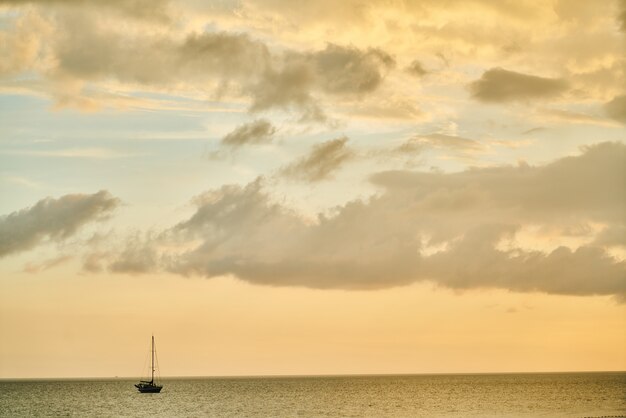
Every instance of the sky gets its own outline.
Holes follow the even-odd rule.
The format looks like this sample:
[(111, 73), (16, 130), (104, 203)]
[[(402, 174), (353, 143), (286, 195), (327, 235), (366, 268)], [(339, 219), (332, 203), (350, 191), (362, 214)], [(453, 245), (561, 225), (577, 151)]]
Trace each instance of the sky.
[(293, 2), (285, 0), (0, 0), (0, 378), (140, 376), (152, 333), (156, 338), (161, 375), (186, 376), (533, 372), (626, 370), (626, 2), (622, 0), (445, 0), (362, 0)]

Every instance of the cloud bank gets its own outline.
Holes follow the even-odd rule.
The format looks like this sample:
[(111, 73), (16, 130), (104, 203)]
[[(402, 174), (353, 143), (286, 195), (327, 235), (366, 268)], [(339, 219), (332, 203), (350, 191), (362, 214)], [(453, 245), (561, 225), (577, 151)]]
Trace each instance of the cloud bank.
[[(341, 106), (345, 97), (369, 95), (380, 89), (397, 59), (409, 73), (422, 78), (439, 58), (445, 60), (447, 71), (420, 80), (424, 86), (438, 84), (441, 76), (457, 78), (469, 67), (484, 67), (498, 61), (504, 66), (524, 65), (529, 73), (560, 73), (571, 83), (573, 95), (582, 92), (601, 103), (623, 90), (623, 37), (625, 9), (623, 0), (599, 2), (538, 2), (530, 1), (497, 3), (483, 0), (454, 3), (427, 0), (408, 2), (346, 0), (340, 5), (324, 0), (294, 8), (290, 2), (273, 0), (203, 2), (193, 1), (173, 2), (166, 0), (99, 1), (81, 0), (0, 0), (6, 15), (0, 31), (0, 75), (8, 76), (6, 86), (53, 97), (57, 105), (93, 109), (102, 104), (122, 107), (128, 104), (126, 92), (148, 91), (196, 98), (200, 95), (246, 101), (252, 111), (280, 109), (298, 112), (304, 120), (326, 121), (329, 107)], [(555, 96), (563, 89), (563, 80), (539, 77), (495, 68), (486, 72), (474, 85), (476, 99), (494, 102)], [(395, 94), (404, 95), (411, 90), (399, 82), (397, 72), (385, 87), (395, 87)], [(528, 32), (533, 34), (532, 48), (528, 42)]]
[[(245, 186), (225, 186), (206, 193), (193, 200), (197, 210), (189, 219), (163, 232), (158, 239), (144, 242), (151, 250), (135, 250), (145, 271), (145, 260), (154, 260), (148, 254), (159, 246), (182, 245), (181, 250), (160, 255), (160, 267), (178, 274), (211, 277), (230, 274), (252, 283), (281, 286), (346, 289), (373, 289), (393, 287), (426, 280), (445, 287), (459, 289), (493, 288), (570, 295), (611, 295), (623, 298), (626, 294), (626, 262), (611, 257), (606, 250), (611, 245), (621, 245), (614, 232), (624, 230), (626, 144), (604, 143), (584, 149), (581, 156), (563, 158), (543, 166), (525, 165), (475, 169), (452, 174), (405, 171), (380, 172), (370, 179), (382, 192), (366, 201), (352, 201), (314, 219), (304, 219), (297, 213), (272, 199), (259, 179)], [(561, 237), (588, 223), (600, 224), (604, 227), (597, 239), (592, 236), (576, 247), (559, 246), (541, 251), (522, 246), (516, 239), (527, 225), (548, 228)]]
[(75, 234), (85, 224), (99, 220), (108, 215), (118, 206), (120, 201), (105, 190), (90, 195), (80, 194), (65, 195), (57, 199), (47, 198), (41, 200), (31, 207), (0, 217), (0, 257), (30, 249), (47, 240), (52, 241), (61, 241)]
[[(18, 15), (16, 29), (0, 33), (0, 49), (6, 49), (8, 59), (0, 67), (0, 74), (15, 75), (27, 70), (41, 72), (42, 82), (60, 105), (78, 105), (87, 108), (93, 104), (93, 91), (87, 83), (104, 84), (114, 81), (123, 85), (152, 90), (166, 89), (196, 94), (200, 91), (211, 97), (246, 99), (252, 112), (280, 109), (300, 113), (303, 120), (324, 121), (326, 117), (319, 103), (326, 97), (359, 97), (376, 91), (395, 62), (389, 54), (378, 48), (359, 48), (328, 43), (324, 48), (316, 50), (294, 50), (287, 48), (268, 47), (266, 43), (246, 33), (231, 31), (191, 31), (177, 35), (163, 30), (120, 31), (117, 25), (119, 19), (99, 18), (95, 8), (111, 9), (134, 15), (147, 8), (145, 2), (117, 2), (99, 7), (93, 2), (79, 1), (65, 7), (55, 7), (51, 17), (44, 14)], [(159, 3), (166, 9), (167, 3)], [(37, 2), (43, 7), (46, 2)]]
[(555, 97), (567, 90), (568, 86), (567, 82), (561, 79), (547, 78), (510, 71), (500, 68), (494, 68), (485, 72), (480, 79), (474, 82), (469, 86), (472, 93), (472, 97), (480, 101), (487, 102), (502, 102)]

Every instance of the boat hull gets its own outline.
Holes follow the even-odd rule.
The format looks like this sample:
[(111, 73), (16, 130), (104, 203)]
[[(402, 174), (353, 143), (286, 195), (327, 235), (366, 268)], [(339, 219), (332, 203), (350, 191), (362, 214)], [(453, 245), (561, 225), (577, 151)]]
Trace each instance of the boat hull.
[(150, 385), (136, 384), (135, 386), (141, 394), (142, 393), (160, 393), (162, 386), (154, 385)]

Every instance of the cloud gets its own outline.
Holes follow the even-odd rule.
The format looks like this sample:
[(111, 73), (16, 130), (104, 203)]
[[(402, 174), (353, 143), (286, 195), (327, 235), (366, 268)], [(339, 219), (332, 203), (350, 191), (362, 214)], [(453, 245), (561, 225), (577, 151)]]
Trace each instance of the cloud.
[[(330, 218), (320, 217), (317, 224), (310, 226), (294, 212), (272, 201), (259, 180), (244, 187), (228, 186), (206, 195), (195, 202), (198, 206), (197, 212), (187, 221), (173, 228), (169, 233), (177, 237), (203, 240), (198, 247), (181, 255), (169, 263), (168, 270), (185, 275), (198, 274), (210, 277), (231, 274), (254, 283), (274, 285), (301, 286), (321, 288), (378, 288), (396, 284), (401, 278), (393, 275), (393, 259), (403, 263), (410, 255), (402, 248), (411, 249), (403, 238), (410, 238), (399, 219), (394, 229), (389, 229), (389, 223), (380, 224), (374, 216), (368, 216), (368, 206), (359, 202), (354, 202), (342, 209), (340, 214)], [(392, 276), (395, 283), (384, 283), (385, 272)], [(248, 240), (242, 240), (243, 235), (248, 235)]]
[(38, 273), (58, 266), (71, 260), (73, 257), (69, 255), (62, 255), (57, 257), (37, 263), (27, 263), (24, 267), (24, 272), (31, 273)]
[[(603, 223), (618, 224), (624, 222), (622, 211), (624, 200), (623, 190), (626, 180), (623, 175), (623, 165), (626, 160), (626, 144), (609, 142), (583, 148), (583, 155), (576, 157), (564, 157), (544, 166), (533, 167), (526, 165), (474, 169), (452, 174), (393, 171), (378, 173), (372, 177), (372, 182), (390, 191), (394, 190), (399, 194), (415, 189), (424, 191), (419, 208), (437, 211), (475, 208), (479, 210), (487, 209), (493, 212), (488, 216), (493, 220), (524, 222), (541, 224), (551, 222), (566, 221), (563, 212), (571, 219), (585, 219)], [(494, 218), (497, 213), (503, 218)]]
[(457, 136), (438, 133), (434, 133), (432, 134), (415, 136), (406, 141), (394, 150), (397, 152), (404, 153), (418, 153), (430, 148), (446, 149), (463, 153), (468, 153), (484, 151), (486, 147), (478, 141), (471, 139)]
[[(139, 236), (135, 236), (128, 239), (123, 249), (108, 266), (110, 272), (137, 274), (153, 272), (157, 269), (158, 254), (154, 246), (144, 244), (153, 241), (149, 238), (143, 239)], [(85, 260), (84, 268), (87, 270), (97, 271), (100, 267), (100, 260), (111, 258), (111, 254), (98, 255), (98, 253), (91, 253)]]
[(83, 257), (83, 261), (82, 270), (87, 272), (94, 273), (100, 273), (103, 269), (102, 264), (107, 255), (106, 253), (98, 252), (92, 252), (94, 251), (88, 253)]
[(282, 170), (282, 175), (286, 177), (312, 182), (320, 181), (328, 178), (342, 166), (346, 162), (355, 157), (354, 153), (346, 144), (349, 138), (345, 137), (342, 137), (323, 142), (314, 146), (308, 155), (289, 165)]
[(388, 53), (376, 48), (370, 48), (366, 50), (332, 44), (328, 44), (324, 50), (311, 54), (311, 60), (313, 61), (318, 83), (322, 91), (330, 94), (341, 95), (345, 94), (360, 95), (374, 91), (379, 87), (387, 71), (395, 66), (395, 61)]
[(587, 114), (557, 109), (541, 109), (539, 113), (537, 114), (538, 118), (551, 121), (561, 121), (569, 123), (582, 124), (587, 124), (603, 126), (613, 126), (615, 123), (605, 118)]
[(268, 68), (257, 82), (246, 90), (253, 96), (250, 110), (254, 112), (267, 110), (272, 108), (295, 109), (302, 111), (304, 120), (324, 121), (326, 117), (312, 95), (311, 91), (314, 85), (314, 75), (310, 66), (299, 58), (288, 58), (281, 69)]
[[(395, 63), (390, 55), (378, 48), (362, 49), (330, 43), (320, 50), (295, 50), (274, 47), (270, 49), (265, 43), (245, 33), (221, 31), (176, 33), (163, 30), (120, 30), (117, 19), (114, 24), (90, 9), (60, 7), (52, 17), (38, 18), (50, 27), (45, 30), (27, 20), (11, 31), (0, 31), (0, 48), (7, 49), (7, 58), (0, 65), (0, 74), (18, 75), (24, 71), (34, 70), (42, 76), (39, 87), (54, 97), (58, 105), (79, 107), (88, 110), (96, 110), (103, 97), (94, 87), (112, 82), (136, 88), (173, 90), (180, 94), (201, 92), (222, 98), (247, 99), (251, 113), (277, 109), (299, 112), (303, 121), (325, 121), (327, 117), (322, 110), (321, 99), (360, 98), (377, 90)], [(134, 2), (115, 2), (115, 7)]]
[(546, 131), (544, 130), (548, 129), (542, 126), (538, 126), (540, 127), (536, 127), (528, 129), (522, 132), (522, 135), (531, 135), (536, 133)]
[(57, 199), (47, 198), (41, 200), (31, 207), (0, 217), (0, 257), (6, 256), (12, 253), (28, 250), (43, 242), (47, 239), (51, 241), (61, 241), (75, 234), (79, 228), (88, 223), (102, 219), (120, 204), (119, 200), (106, 191), (101, 191), (92, 195), (78, 194), (66, 195)]
[(498, 287), (520, 292), (537, 291), (554, 294), (583, 295), (592, 294), (626, 296), (626, 262), (616, 262), (601, 247), (583, 246), (573, 251), (566, 247), (560, 247), (547, 254), (537, 251), (502, 251), (495, 248), (498, 242), (507, 231), (493, 225), (486, 225), (466, 233), (463, 239), (453, 245), (450, 250), (432, 255), (424, 263), (424, 274), (430, 277), (436, 277), (439, 284), (456, 289), (469, 289), (479, 287)]
[[(224, 82), (235, 81), (250, 81), (269, 65), (270, 54), (266, 46), (244, 34), (220, 32), (198, 34), (193, 32), (179, 41), (162, 36), (136, 35), (124, 35), (114, 31), (108, 27), (99, 27), (97, 23), (89, 20), (83, 21), (78, 18), (69, 18), (65, 25), (66, 31), (60, 38), (56, 48), (58, 63), (57, 71), (66, 76), (89, 80), (96, 80), (112, 77), (122, 82), (152, 85), (161, 85), (172, 82), (185, 82), (190, 83), (212, 80)], [(80, 37), (74, 35), (80, 33)]]
[(239, 126), (234, 130), (222, 138), (221, 143), (222, 145), (234, 148), (250, 144), (270, 143), (277, 129), (266, 119), (259, 119)]
[[(522, 292), (535, 291), (553, 294), (626, 296), (626, 262), (613, 259), (602, 242), (615, 245), (615, 231), (622, 231), (625, 225), (623, 211), (626, 187), (623, 169), (626, 163), (626, 145), (619, 143), (604, 143), (582, 149), (582, 155), (563, 158), (542, 166), (521, 165), (474, 169), (452, 174), (429, 172), (399, 171), (381, 172), (370, 179), (382, 192), (366, 201), (355, 200), (310, 220), (273, 200), (261, 178), (245, 186), (228, 185), (204, 194), (193, 200), (197, 210), (190, 218), (163, 232), (158, 240), (160, 244), (179, 248), (161, 255), (161, 267), (177, 274), (210, 277), (230, 274), (255, 284), (345, 289), (372, 289), (393, 287), (420, 281), (429, 281), (444, 287), (459, 289), (497, 288)], [(517, 235), (525, 225), (545, 225), (564, 231), (589, 222), (606, 225), (600, 237), (575, 248), (558, 245), (544, 251), (530, 250), (517, 242)]]
[(620, 95), (622, 96), (617, 96), (605, 105), (605, 110), (608, 116), (617, 121), (622, 123), (626, 123), (626, 95)]
[(362, 96), (376, 90), (382, 82), (387, 72), (395, 63), (392, 57), (380, 49), (371, 48), (366, 50), (332, 44), (326, 44), (325, 49), (319, 51), (302, 53), (288, 52), (283, 55), (281, 65), (268, 68), (262, 75), (258, 82), (248, 89), (253, 99), (251, 111), (261, 111), (275, 107), (287, 109), (295, 108), (303, 112), (303, 120), (324, 121), (326, 117), (315, 98), (315, 93), (324, 93), (331, 96)]
[(346, 100), (342, 102), (341, 112), (346, 114), (354, 118), (361, 118), (373, 120), (389, 119), (403, 121), (425, 119), (427, 115), (417, 106), (414, 99), (402, 95), (398, 95), (381, 92), (379, 94), (373, 95), (366, 100), (359, 98), (352, 100)]
[(623, 32), (626, 32), (626, 0), (618, 0), (619, 7), (619, 11), (618, 20), (620, 23), (620, 27)]
[(594, 243), (600, 246), (613, 247), (620, 246), (626, 248), (626, 223), (621, 225), (617, 225), (611, 228), (607, 228), (600, 232), (596, 237)]
[(422, 77), (429, 73), (418, 60), (414, 60), (406, 69), (408, 73), (417, 77)]
[(503, 102), (519, 100), (547, 98), (554, 97), (566, 91), (568, 87), (568, 83), (562, 79), (547, 78), (510, 71), (500, 68), (494, 68), (485, 72), (480, 79), (470, 84), (470, 89), (472, 93), (472, 97), (480, 101), (487, 102)]
[[(621, 33), (615, 31), (616, 2), (555, 1), (549, 4), (528, 2), (497, 4), (482, 0), (452, 4), (433, 1), (401, 2), (348, 0), (339, 5), (326, 0), (293, 8), (291, 3), (283, 0), (202, 2), (171, 2), (163, 0), (102, 1), (78, 0), (4, 1), (10, 11), (1, 30), (10, 41), (0, 40), (1, 71), (30, 86), (30, 92), (49, 94), (61, 105), (94, 109), (99, 105), (124, 106), (107, 100), (97, 92), (137, 92), (143, 90), (163, 92), (189, 97), (207, 94), (239, 101), (244, 96), (252, 110), (261, 111), (279, 108), (300, 113), (307, 120), (325, 120), (326, 102), (342, 102), (345, 96), (365, 95), (377, 90), (391, 71), (394, 59), (409, 63), (416, 57), (414, 45), (420, 45), (420, 55), (435, 57), (443, 51), (452, 64), (444, 73), (428, 80), (429, 102), (437, 102), (445, 93), (439, 81), (459, 82), (466, 68), (484, 66), (486, 62), (524, 62), (528, 72), (534, 74), (563, 72), (572, 84), (572, 92), (581, 92), (598, 100), (605, 100), (623, 85)], [(241, 61), (232, 65), (233, 74), (229, 74), (228, 56), (219, 49), (233, 50), (233, 58), (249, 57), (259, 66), (237, 74)], [(11, 24), (29, 12), (41, 16), (50, 30), (40, 30), (36, 25), (24, 24), (19, 30)], [(265, 58), (250, 49), (240, 55), (235, 35), (245, 36), (261, 45)], [(414, 75), (422, 75), (427, 63), (415, 61), (408, 68)], [(391, 74), (394, 93), (411, 91)], [(533, 48), (524, 47), (528, 32), (533, 34)], [(212, 44), (220, 33), (232, 36)]]
[(44, 41), (43, 43), (42, 37), (51, 36), (51, 27), (47, 22), (35, 13), (31, 12), (27, 12), (17, 17), (10, 30), (0, 30), (0, 54), (3, 58), (0, 61), (0, 76), (5, 77), (14, 76), (22, 72), (31, 70), (37, 67), (37, 62), (41, 58)]

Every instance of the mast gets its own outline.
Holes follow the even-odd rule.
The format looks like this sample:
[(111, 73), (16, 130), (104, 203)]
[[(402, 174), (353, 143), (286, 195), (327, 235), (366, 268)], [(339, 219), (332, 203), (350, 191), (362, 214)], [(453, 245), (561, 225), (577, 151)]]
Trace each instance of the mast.
[(155, 382), (154, 381), (154, 341), (154, 337), (152, 334), (151, 356), (151, 383)]

